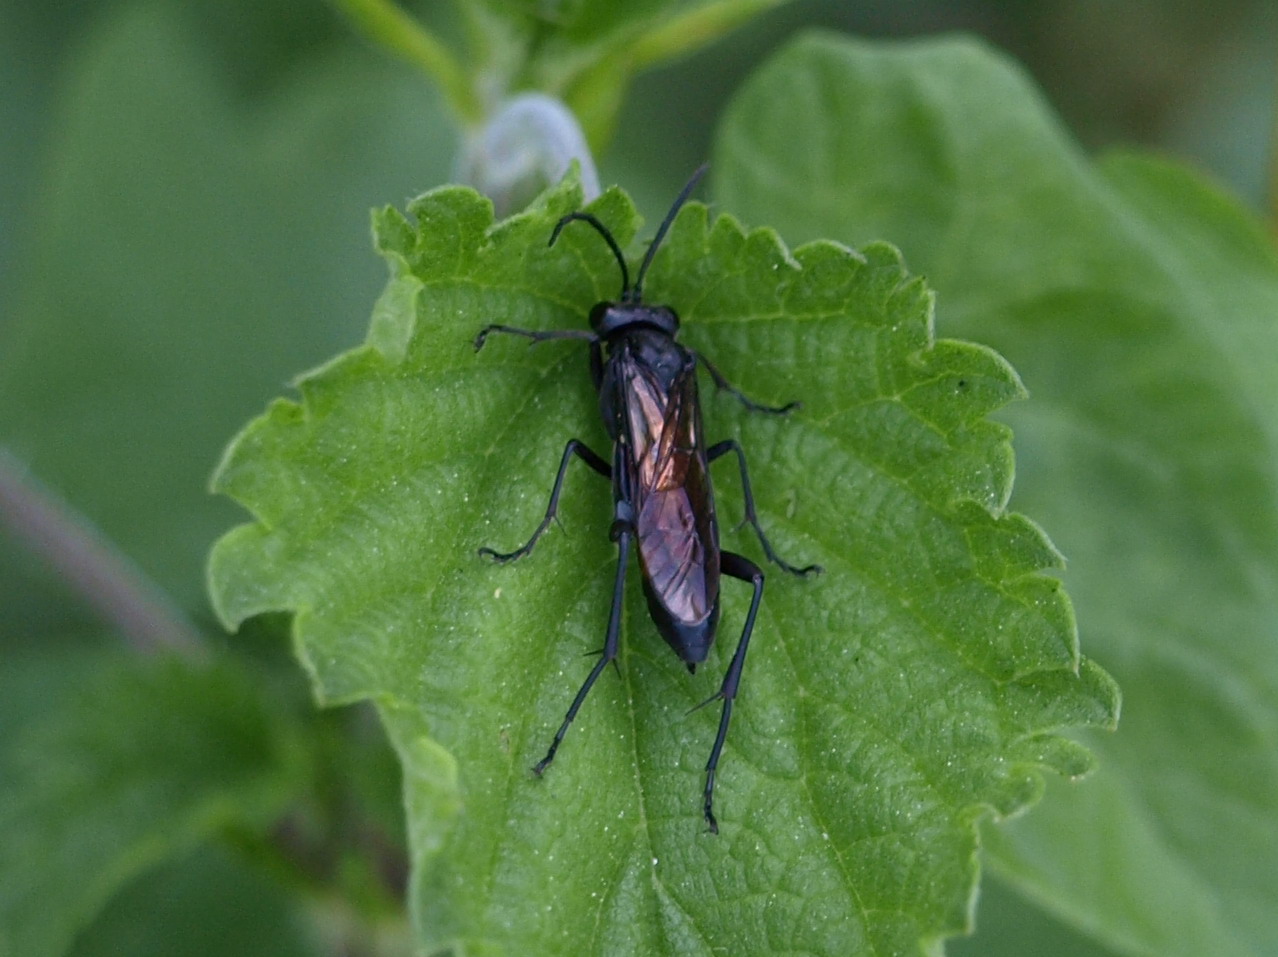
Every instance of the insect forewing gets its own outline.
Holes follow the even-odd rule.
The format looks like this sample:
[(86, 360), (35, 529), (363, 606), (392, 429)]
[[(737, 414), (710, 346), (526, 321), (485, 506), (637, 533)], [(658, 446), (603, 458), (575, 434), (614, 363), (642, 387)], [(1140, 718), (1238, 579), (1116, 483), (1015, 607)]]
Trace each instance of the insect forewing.
[(705, 451), (701, 437), (694, 362), (683, 362), (670, 378), (661, 374), (663, 370), (631, 357), (618, 367), (627, 380), (625, 424), (634, 454), (636, 520), (639, 554), (649, 590), (676, 622), (690, 625), (705, 621), (711, 615), (718, 596), (719, 552)]

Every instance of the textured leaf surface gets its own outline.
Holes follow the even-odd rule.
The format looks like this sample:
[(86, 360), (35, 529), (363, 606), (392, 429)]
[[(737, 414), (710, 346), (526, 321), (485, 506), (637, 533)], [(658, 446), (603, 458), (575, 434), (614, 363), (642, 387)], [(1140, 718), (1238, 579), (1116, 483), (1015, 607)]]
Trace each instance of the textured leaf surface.
[(61, 954), (107, 899), (143, 871), (231, 826), (262, 828), (279, 812), (293, 790), (300, 764), (290, 728), (264, 706), (260, 687), (230, 663), (195, 667), (173, 660), (125, 666), (103, 654), (63, 649), (61, 655), (8, 661), (0, 687), (6, 728), (0, 758), (0, 954), (42, 957)]
[(890, 236), (938, 291), (941, 328), (993, 343), (1020, 369), (1034, 398), (1007, 411), (1019, 449), (1018, 503), (1046, 520), (1071, 563), (1067, 577), (1089, 649), (1114, 670), (1126, 693), (1122, 733), (1096, 742), (1103, 772), (1081, 789), (1054, 788), (1043, 810), (988, 834), (998, 872), (1019, 890), (1124, 954), (1270, 954), (1278, 950), (1278, 867), (1278, 660), (1273, 639), (1278, 613), (1278, 418), (1277, 264), (1271, 243), (1251, 217), (1190, 172), (1151, 159), (1119, 154), (1096, 166), (1082, 158), (1023, 77), (1002, 60), (969, 41), (928, 42), (888, 49), (812, 36), (777, 56), (740, 95), (722, 128), (715, 164), (725, 205), (797, 237), (830, 236), (852, 243)]
[[(694, 205), (679, 218), (646, 284), (648, 297), (680, 308), (687, 340), (760, 401), (804, 400), (803, 411), (785, 420), (748, 414), (727, 396), (705, 395), (711, 436), (739, 436), (748, 452), (762, 520), (782, 554), (827, 568), (817, 581), (771, 573), (719, 782), (720, 837), (707, 835), (699, 811), (702, 770), (717, 720), (713, 709), (687, 711), (716, 690), (748, 603), (748, 588), (726, 583), (719, 647), (692, 677), (655, 634), (634, 580), (627, 599), (620, 667), (604, 676), (543, 780), (531, 776), (601, 640), (611, 582), (610, 491), (595, 475), (570, 474), (561, 521), (524, 562), (499, 568), (476, 556), (479, 546), (515, 547), (538, 522), (563, 442), (574, 435), (605, 449), (581, 343), (494, 339), (476, 356), (470, 341), (486, 321), (533, 328), (580, 328), (591, 303), (616, 295), (617, 269), (597, 235), (575, 228), (548, 250), (550, 226), (580, 201), (574, 186), (559, 187), (523, 216), (493, 226), (487, 201), (460, 187), (433, 191), (409, 207), (417, 222), (385, 209), (374, 224), (393, 276), (375, 310), (368, 343), (300, 379), (301, 402), (278, 400), (234, 442), (214, 482), (256, 518), (222, 538), (211, 557), (212, 595), (228, 624), (270, 609), (293, 610), (300, 652), (324, 700), (375, 699), (406, 765), (416, 913), (428, 947), (461, 940), (469, 953), (903, 953), (963, 926), (975, 877), (975, 821), (988, 807), (1007, 814), (1036, 799), (1042, 766), (1076, 775), (1090, 766), (1087, 752), (1054, 734), (1062, 726), (1110, 723), (1116, 706), (1112, 682), (1077, 653), (1071, 610), (1055, 580), (1038, 573), (1057, 564), (1056, 551), (1029, 521), (1002, 511), (1012, 482), (1007, 430), (984, 417), (1021, 392), (1005, 362), (981, 347), (930, 338), (930, 295), (884, 244), (858, 255), (824, 242), (788, 254), (770, 231), (749, 232)], [(758, 555), (749, 533), (729, 530), (742, 505), (733, 468), (716, 473), (727, 547)], [(628, 244), (636, 224), (628, 199), (610, 191), (592, 208)]]

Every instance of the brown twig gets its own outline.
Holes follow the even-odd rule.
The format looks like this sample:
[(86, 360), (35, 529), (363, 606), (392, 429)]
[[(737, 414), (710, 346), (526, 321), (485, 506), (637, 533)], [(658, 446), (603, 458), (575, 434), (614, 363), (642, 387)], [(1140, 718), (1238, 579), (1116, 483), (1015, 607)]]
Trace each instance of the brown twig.
[(84, 516), (35, 479), (22, 461), (0, 446), (0, 523), (47, 561), (62, 578), (139, 653), (152, 654), (162, 650), (175, 651), (195, 658), (206, 653), (201, 637), (163, 590), (115, 546)]

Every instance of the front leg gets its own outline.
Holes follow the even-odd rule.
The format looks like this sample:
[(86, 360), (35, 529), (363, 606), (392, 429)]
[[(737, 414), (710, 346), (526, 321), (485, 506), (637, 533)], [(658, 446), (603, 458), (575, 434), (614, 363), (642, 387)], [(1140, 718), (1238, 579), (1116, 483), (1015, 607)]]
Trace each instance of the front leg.
[(608, 464), (599, 456), (578, 439), (571, 439), (565, 446), (548, 505), (543, 519), (527, 543), (513, 552), (501, 553), (486, 546), (479, 549), (479, 553), (499, 563), (507, 563), (521, 558), (530, 553), (538, 540), (556, 516), (560, 494), (568, 466), (573, 455), (577, 456), (599, 474), (606, 478), (611, 478), (612, 472)]
[(580, 339), (595, 342), (596, 336), (588, 330), (527, 330), (499, 324), (491, 324), (482, 328), (476, 336), (473, 342), (474, 349), (479, 352), (484, 346), (488, 337), (491, 333), (498, 332), (520, 336), (531, 339), (533, 344), (543, 341), (558, 339)]
[(712, 378), (717, 388), (732, 395), (750, 410), (770, 414), (787, 414), (802, 407), (800, 401), (793, 401), (778, 407), (764, 405), (754, 401), (729, 383), (720, 371), (703, 355), (699, 353), (694, 353), (698, 361), (702, 363)]

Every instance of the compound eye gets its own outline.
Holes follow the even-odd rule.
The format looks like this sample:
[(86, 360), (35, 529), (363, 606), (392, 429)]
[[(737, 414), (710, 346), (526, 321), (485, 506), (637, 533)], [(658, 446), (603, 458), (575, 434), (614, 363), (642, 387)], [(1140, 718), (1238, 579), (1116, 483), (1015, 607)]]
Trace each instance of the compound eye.
[(612, 306), (610, 302), (601, 302), (593, 306), (589, 314), (589, 323), (593, 331), (600, 333), (605, 323), (606, 317)]

